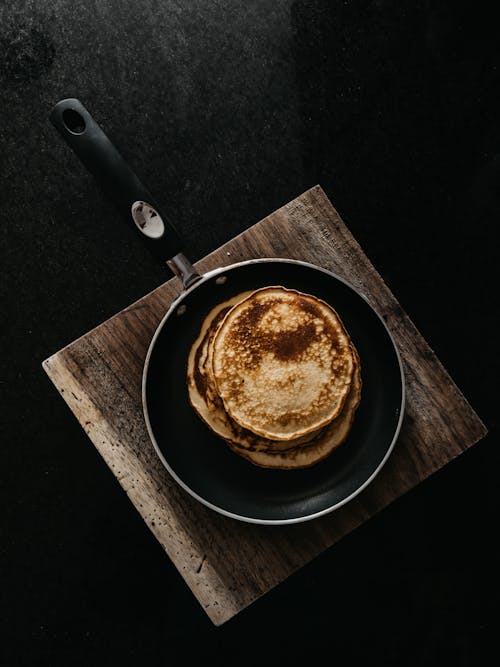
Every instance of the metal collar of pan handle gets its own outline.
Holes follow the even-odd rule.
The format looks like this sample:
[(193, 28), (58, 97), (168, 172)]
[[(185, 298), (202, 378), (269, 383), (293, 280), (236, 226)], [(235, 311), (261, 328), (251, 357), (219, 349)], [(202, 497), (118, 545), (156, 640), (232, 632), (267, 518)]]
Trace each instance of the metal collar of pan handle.
[[(137, 228), (143, 235), (149, 239), (161, 239), (168, 230), (162, 217), (158, 210), (150, 203), (146, 201), (135, 201), (131, 207), (131, 214)], [(201, 278), (200, 274), (195, 270), (192, 264), (186, 256), (181, 252), (179, 252), (166, 262), (170, 269), (181, 281), (185, 289)]]
[(199, 280), (203, 277), (198, 273), (187, 257), (182, 252), (179, 253), (169, 260), (167, 260), (167, 264), (171, 270), (181, 281), (185, 290)]

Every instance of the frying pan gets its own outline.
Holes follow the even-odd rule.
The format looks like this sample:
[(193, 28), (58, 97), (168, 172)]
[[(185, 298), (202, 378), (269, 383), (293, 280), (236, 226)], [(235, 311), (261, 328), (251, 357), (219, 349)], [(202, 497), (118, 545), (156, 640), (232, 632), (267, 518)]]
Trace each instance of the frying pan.
[[(396, 442), (403, 418), (405, 395), (403, 369), (396, 345), (384, 322), (362, 294), (340, 277), (325, 269), (302, 261), (266, 258), (241, 262), (199, 275), (183, 252), (179, 235), (153, 198), (82, 104), (77, 99), (65, 99), (55, 105), (49, 119), (87, 168), (115, 201), (127, 220), (138, 229), (143, 240), (154, 254), (168, 265), (185, 288), (163, 317), (149, 346), (143, 373), (143, 412), (150, 438), (162, 463), (178, 483), (192, 496), (217, 512), (242, 521), (264, 524), (287, 524), (310, 520), (339, 508), (359, 494), (376, 476), (387, 460)], [(363, 385), (361, 401), (348, 439), (326, 459), (309, 468), (294, 470), (273, 470), (259, 467), (236, 455), (204, 425), (189, 404), (186, 381), (186, 364), (189, 351), (208, 312), (216, 305), (240, 292), (277, 284), (311, 294), (330, 304), (339, 314), (359, 353)]]

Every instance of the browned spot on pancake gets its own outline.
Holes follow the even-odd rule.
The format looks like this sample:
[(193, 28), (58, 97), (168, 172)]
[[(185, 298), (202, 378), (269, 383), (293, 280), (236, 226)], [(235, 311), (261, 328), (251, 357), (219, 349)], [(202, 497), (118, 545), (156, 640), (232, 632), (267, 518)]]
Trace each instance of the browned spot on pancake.
[(272, 352), (278, 359), (285, 361), (298, 358), (318, 337), (314, 323), (310, 321), (300, 325), (295, 331), (283, 331), (278, 334), (274, 334), (264, 339), (262, 347), (264, 351)]
[(264, 303), (255, 302), (240, 315), (236, 321), (238, 329), (239, 328), (243, 331), (248, 331), (250, 332), (257, 327), (263, 317), (276, 303), (276, 299), (271, 299)]
[(289, 425), (292, 421), (292, 417), (289, 413), (285, 413), (281, 415), (279, 415), (276, 419), (276, 420), (282, 427)]
[(309, 300), (302, 297), (303, 296), (297, 296), (296, 299), (301, 310), (310, 314), (315, 318), (319, 318), (323, 319), (322, 313), (320, 309), (313, 303)]
[[(278, 359), (282, 361), (290, 361), (298, 359), (308, 348), (315, 341), (319, 340), (320, 335), (317, 330), (313, 319), (321, 319), (324, 329), (323, 333), (329, 336), (332, 341), (332, 347), (337, 347), (339, 340), (338, 332), (329, 323), (325, 321), (320, 310), (313, 304), (309, 304), (307, 300), (301, 298), (298, 303), (303, 310), (313, 317), (293, 330), (284, 330), (277, 332), (260, 332), (257, 339), (255, 335), (255, 330), (262, 318), (275, 304), (280, 303), (278, 299), (270, 300), (263, 304), (255, 303), (236, 320), (232, 332), (227, 335), (228, 346), (246, 349), (248, 356), (244, 362), (240, 361), (245, 369), (251, 369), (258, 366), (264, 353), (271, 353)], [(252, 346), (248, 346), (248, 340), (252, 340)]]

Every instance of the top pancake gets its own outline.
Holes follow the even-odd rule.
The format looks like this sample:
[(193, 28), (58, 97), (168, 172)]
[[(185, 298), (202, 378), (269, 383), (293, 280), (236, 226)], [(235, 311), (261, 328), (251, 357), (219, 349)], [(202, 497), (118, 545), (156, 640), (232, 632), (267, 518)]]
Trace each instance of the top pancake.
[(213, 375), (213, 365), (212, 361), (213, 341), (220, 326), (227, 312), (235, 305), (250, 295), (253, 291), (247, 291), (234, 296), (214, 307), (207, 315), (204, 320), (199, 334), (191, 348), (187, 365), (187, 380), (189, 401), (200, 417), (212, 431), (231, 444), (249, 451), (282, 451), (306, 444), (319, 435), (316, 431), (304, 436), (286, 441), (279, 441), (267, 439), (241, 427), (225, 411), (223, 403), (218, 394)]
[(350, 388), (354, 367), (354, 360), (349, 338), (338, 315), (332, 307), (316, 297), (281, 287), (267, 287), (256, 291), (228, 311), (214, 339), (212, 354), (213, 373), (218, 393), (228, 414), (242, 427), (271, 440), (288, 440), (308, 434), (327, 424), (340, 413)]

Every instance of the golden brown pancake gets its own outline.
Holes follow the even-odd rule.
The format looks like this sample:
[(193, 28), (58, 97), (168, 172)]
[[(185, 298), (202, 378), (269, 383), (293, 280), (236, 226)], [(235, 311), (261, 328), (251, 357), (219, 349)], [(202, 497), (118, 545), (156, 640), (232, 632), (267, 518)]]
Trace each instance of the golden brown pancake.
[(254, 464), (262, 467), (289, 470), (309, 467), (328, 457), (331, 453), (345, 441), (351, 429), (355, 413), (360, 401), (362, 384), (360, 362), (356, 351), (354, 349), (354, 355), (356, 359), (353, 377), (349, 394), (344, 404), (341, 414), (326, 427), (321, 434), (310, 443), (303, 446), (280, 452), (260, 451), (251, 451), (229, 443), (230, 448), (237, 454), (245, 458)]
[(349, 338), (338, 315), (332, 307), (316, 297), (279, 286), (258, 289), (228, 310), (214, 337), (212, 345), (213, 371), (217, 393), (222, 400), (226, 413), (238, 424), (245, 429), (273, 441), (289, 441), (316, 432), (340, 415), (349, 392), (355, 364)]
[(310, 434), (286, 441), (274, 441), (255, 434), (243, 428), (232, 419), (226, 412), (222, 401), (217, 392), (212, 370), (212, 342), (225, 316), (233, 306), (240, 302), (254, 292), (250, 291), (241, 293), (222, 303), (213, 308), (205, 318), (198, 336), (191, 348), (188, 360), (187, 377), (188, 391), (190, 403), (207, 426), (218, 435), (235, 446), (252, 451), (282, 451), (303, 445), (311, 441), (322, 432), (323, 428)]

